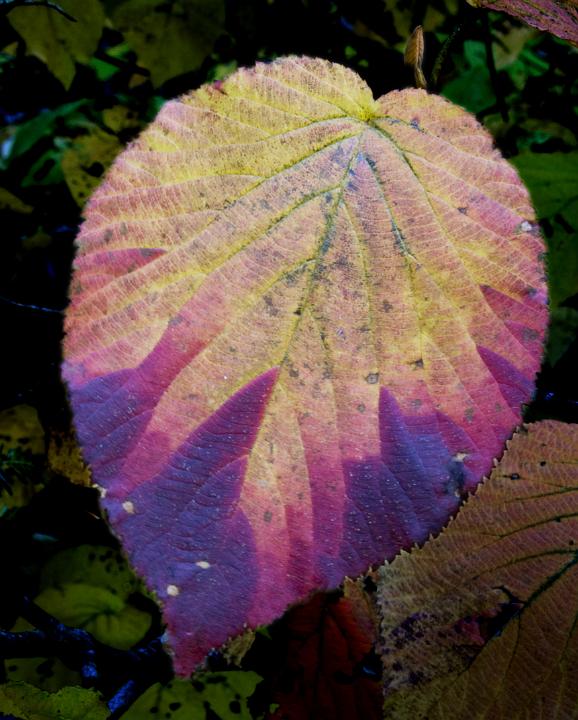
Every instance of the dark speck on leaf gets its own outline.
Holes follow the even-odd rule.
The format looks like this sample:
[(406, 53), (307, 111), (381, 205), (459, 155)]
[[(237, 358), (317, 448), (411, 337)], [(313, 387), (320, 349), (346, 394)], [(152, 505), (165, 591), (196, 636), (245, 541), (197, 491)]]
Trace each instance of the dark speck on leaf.
[(236, 714), (240, 714), (241, 712), (241, 706), (238, 700), (234, 700), (229, 703), (229, 709), (231, 713)]
[(466, 207), (458, 207), (458, 211), (462, 214), (467, 214), (468, 208)]
[(370, 384), (375, 384), (378, 382), (379, 378), (379, 373), (373, 372), (375, 373), (369, 373), (365, 378), (366, 382)]
[(423, 674), (421, 673), (415, 672), (411, 672), (409, 675), (408, 679), (410, 684), (414, 685), (418, 685), (421, 681), (423, 678)]
[(513, 473), (508, 477), (512, 480), (519, 480), (521, 476), (517, 473)]

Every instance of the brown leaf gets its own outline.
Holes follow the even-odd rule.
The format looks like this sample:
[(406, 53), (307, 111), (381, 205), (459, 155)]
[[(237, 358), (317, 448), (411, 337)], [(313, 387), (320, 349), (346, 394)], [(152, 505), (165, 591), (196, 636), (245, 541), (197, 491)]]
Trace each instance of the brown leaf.
[(414, 30), (408, 41), (404, 55), (404, 61), (407, 66), (413, 68), (416, 87), (424, 89), (427, 87), (427, 82), (423, 73), (422, 68), (425, 47), (423, 27), (419, 25)]
[(578, 429), (574, 426), (546, 420), (519, 431), (493, 473), (442, 535), (419, 550), (403, 555), (379, 571), (379, 596), (383, 619), (383, 658), (385, 667), (386, 717), (395, 720), (461, 720), (468, 717), (480, 720), (565, 719), (578, 718), (578, 686), (575, 675), (578, 652), (576, 613), (578, 602)]

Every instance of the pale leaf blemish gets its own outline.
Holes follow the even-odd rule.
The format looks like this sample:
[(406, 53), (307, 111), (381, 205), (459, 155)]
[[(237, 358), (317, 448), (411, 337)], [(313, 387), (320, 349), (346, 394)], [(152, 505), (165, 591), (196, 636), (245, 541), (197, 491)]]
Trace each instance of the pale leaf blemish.
[(167, 595), (171, 596), (172, 597), (177, 597), (180, 593), (180, 589), (175, 585), (172, 584), (167, 586), (166, 591)]
[(134, 514), (135, 510), (134, 505), (131, 501), (126, 501), (122, 503), (122, 507), (125, 511), (126, 513), (130, 514)]
[(210, 563), (204, 560), (202, 561), (198, 561), (194, 564), (197, 566), (202, 569), (208, 569), (211, 567)]

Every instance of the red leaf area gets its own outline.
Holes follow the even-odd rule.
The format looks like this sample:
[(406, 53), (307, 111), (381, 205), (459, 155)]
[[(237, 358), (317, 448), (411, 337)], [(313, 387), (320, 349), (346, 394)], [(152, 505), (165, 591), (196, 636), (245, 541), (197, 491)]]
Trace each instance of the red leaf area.
[(207, 87), (166, 105), (156, 121), (118, 160), (90, 203), (81, 233), (67, 324), (64, 375), (69, 385), (79, 439), (111, 520), (135, 566), (162, 603), (177, 673), (188, 674), (208, 652), (244, 628), (268, 623), (315, 590), (329, 589), (438, 531), (499, 455), (533, 389), (546, 321), (542, 250), (526, 190), (474, 118), (438, 97), (414, 90), (392, 93), (375, 102), (367, 86), (350, 71), (324, 61), (289, 58), (235, 73), (217, 88)]
[(287, 663), (280, 671), (272, 692), (273, 700), (280, 705), (272, 716), (272, 720), (303, 720), (307, 718), (318, 720), (381, 720), (383, 700), (380, 674), (373, 678), (364, 675), (363, 662), (370, 651), (377, 636), (377, 626), (363, 607), (366, 602), (359, 590), (351, 597), (333, 598), (326, 595), (317, 595), (305, 605), (291, 609), (284, 620), (288, 632), (289, 642), (285, 655)]

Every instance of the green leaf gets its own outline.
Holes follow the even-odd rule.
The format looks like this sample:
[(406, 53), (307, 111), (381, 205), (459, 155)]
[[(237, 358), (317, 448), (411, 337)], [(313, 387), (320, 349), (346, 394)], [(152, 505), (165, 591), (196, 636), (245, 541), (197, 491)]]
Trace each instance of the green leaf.
[(109, 712), (97, 691), (75, 687), (66, 687), (55, 693), (49, 693), (22, 682), (8, 682), (0, 687), (0, 709), (2, 713), (15, 715), (22, 720), (106, 720), (109, 716)]
[(150, 614), (128, 604), (118, 596), (107, 590), (93, 585), (85, 584), (66, 583), (60, 588), (48, 588), (40, 593), (34, 600), (40, 607), (66, 625), (85, 629), (101, 642), (121, 650), (129, 649), (143, 638), (150, 626), (151, 620)]
[(98, 640), (119, 649), (128, 649), (141, 640), (150, 627), (151, 617), (149, 613), (133, 606), (129, 601), (130, 596), (140, 588), (139, 582), (132, 573), (121, 554), (107, 547), (85, 545), (61, 552), (48, 562), (43, 571), (41, 579), (41, 591), (35, 600), (38, 605), (67, 625), (84, 628)]
[(87, 63), (97, 47), (104, 26), (105, 16), (99, 0), (59, 0), (59, 5), (69, 14), (75, 18), (77, 22), (73, 22), (51, 9), (40, 7), (17, 7), (9, 13), (8, 18), (12, 26), (25, 41), (27, 54), (38, 57), (60, 81), (67, 90), (70, 86), (75, 74), (75, 62)]
[(74, 125), (79, 118), (78, 110), (87, 104), (87, 100), (80, 100), (62, 105), (55, 109), (42, 112), (36, 117), (15, 127), (7, 160), (11, 160), (24, 154), (43, 138), (51, 136), (54, 132), (57, 121), (62, 118), (66, 119), (67, 125)]
[(464, 42), (464, 56), (467, 64), (459, 73), (457, 77), (449, 82), (443, 87), (442, 94), (448, 99), (474, 113), (479, 112), (495, 104), (495, 97), (487, 65), (484, 43), (477, 41), (469, 40)]
[(566, 307), (557, 307), (552, 310), (551, 315), (551, 323), (547, 342), (546, 357), (549, 364), (553, 366), (558, 362), (578, 335), (578, 311), (572, 308)]
[(512, 158), (511, 162), (515, 165), (530, 191), (538, 214), (540, 218), (552, 217), (559, 213), (563, 213), (573, 220), (578, 220), (578, 150), (569, 153), (557, 152), (546, 154), (524, 153)]
[(159, 684), (154, 685), (139, 698), (122, 717), (121, 720), (141, 720), (145, 718), (152, 720), (168, 718), (172, 720), (189, 720), (208, 717), (206, 710), (210, 709), (215, 717), (221, 720), (251, 720), (252, 716), (247, 705), (247, 700), (251, 697), (262, 678), (256, 673), (249, 671), (228, 671), (217, 673), (200, 673), (195, 675), (191, 681), (174, 681), (164, 686)]
[(168, 3), (160, 3), (156, 0), (129, 0), (120, 5), (113, 15), (113, 20), (116, 26), (125, 36), (129, 44), (137, 54), (139, 64), (150, 71), (153, 86), (159, 86), (169, 79), (197, 69), (212, 49), (215, 41), (224, 31), (225, 10), (223, 0), (178, 0)]
[(567, 298), (578, 293), (578, 243), (575, 236), (578, 231), (578, 150), (567, 153), (557, 152), (546, 154), (523, 153), (511, 159), (531, 193), (539, 217), (543, 222), (548, 245), (548, 274), (551, 305), (556, 307)]

